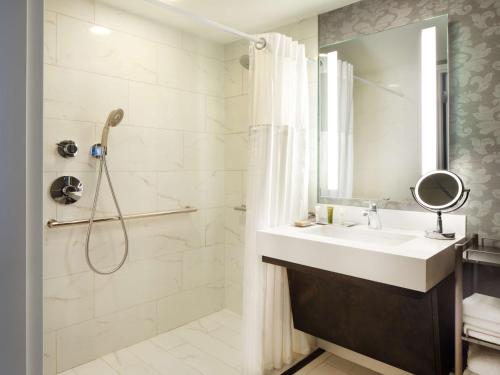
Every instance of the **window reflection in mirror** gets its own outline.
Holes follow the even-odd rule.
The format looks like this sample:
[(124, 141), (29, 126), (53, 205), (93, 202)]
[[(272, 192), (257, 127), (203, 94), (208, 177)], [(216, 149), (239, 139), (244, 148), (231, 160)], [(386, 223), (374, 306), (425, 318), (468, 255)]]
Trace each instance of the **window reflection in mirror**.
[(408, 188), (423, 174), (431, 170), (447, 167), (448, 123), (447, 107), (448, 70), (447, 43), (447, 15), (322, 47), (319, 58), (319, 127), (319, 197), (322, 202), (337, 198), (384, 199), (403, 201), (411, 199)]

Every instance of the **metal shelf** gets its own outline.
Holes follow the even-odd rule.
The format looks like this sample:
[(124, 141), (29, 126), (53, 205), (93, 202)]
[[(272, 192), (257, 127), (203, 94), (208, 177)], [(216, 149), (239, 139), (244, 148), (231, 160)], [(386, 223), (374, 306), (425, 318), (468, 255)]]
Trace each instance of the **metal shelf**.
[(468, 336), (462, 336), (462, 340), (467, 342), (472, 343), (485, 347), (499, 351), (500, 351), (500, 345), (499, 345), (489, 342)]
[(468, 249), (464, 250), (463, 255), (463, 262), (484, 265), (491, 266), (500, 267), (500, 249), (491, 247), (481, 247), (478, 249)]
[(484, 239), (481, 240), (481, 247), (479, 244), (479, 234), (475, 234), (464, 243), (455, 245), (456, 254), (455, 263), (455, 374), (462, 374), (463, 370), (462, 347), (464, 341), (500, 351), (500, 346), (496, 344), (468, 336), (463, 334), (463, 263), (470, 263), (500, 267), (500, 248), (484, 246)]

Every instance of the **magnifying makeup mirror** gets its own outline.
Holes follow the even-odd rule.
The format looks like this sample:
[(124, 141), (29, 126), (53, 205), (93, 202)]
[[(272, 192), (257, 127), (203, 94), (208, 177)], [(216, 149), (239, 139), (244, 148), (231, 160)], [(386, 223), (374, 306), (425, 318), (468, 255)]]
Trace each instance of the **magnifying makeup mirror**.
[(422, 207), (427, 210), (437, 213), (437, 227), (433, 230), (426, 230), (426, 237), (434, 239), (455, 239), (455, 233), (443, 233), (442, 213), (448, 213), (457, 210), (464, 205), (468, 198), (471, 189), (465, 189), (463, 182), (459, 176), (446, 170), (436, 170), (423, 175), (417, 182), (416, 186), (410, 188), (415, 201)]

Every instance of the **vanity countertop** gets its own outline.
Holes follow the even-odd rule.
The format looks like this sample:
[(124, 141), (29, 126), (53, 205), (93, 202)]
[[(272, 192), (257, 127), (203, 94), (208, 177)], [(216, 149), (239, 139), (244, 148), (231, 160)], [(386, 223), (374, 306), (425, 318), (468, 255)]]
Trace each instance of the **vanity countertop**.
[(257, 248), (263, 256), (355, 277), (422, 292), (426, 292), (453, 272), (455, 255), (454, 245), (464, 239), (465, 235), (457, 233), (455, 240), (438, 240), (426, 238), (423, 231), (393, 229), (385, 228), (381, 231), (372, 229), (359, 225), (349, 228), (334, 225), (300, 228), (288, 225), (265, 230), (257, 231)]

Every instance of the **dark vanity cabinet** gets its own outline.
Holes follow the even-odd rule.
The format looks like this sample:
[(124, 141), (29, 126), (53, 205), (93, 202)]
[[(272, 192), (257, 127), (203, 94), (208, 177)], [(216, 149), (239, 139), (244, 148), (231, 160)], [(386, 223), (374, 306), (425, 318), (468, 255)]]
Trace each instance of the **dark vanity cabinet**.
[(393, 366), (418, 375), (439, 374), (450, 374), (453, 366), (454, 285), (453, 275), (449, 276), (429, 291), (424, 293), (296, 264), (272, 258), (263, 257), (264, 262), (282, 266), (287, 269), (294, 325), (297, 329)]

